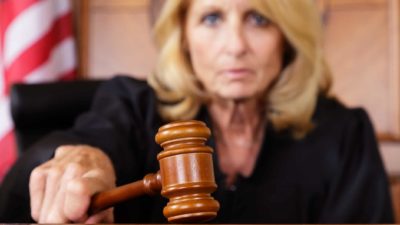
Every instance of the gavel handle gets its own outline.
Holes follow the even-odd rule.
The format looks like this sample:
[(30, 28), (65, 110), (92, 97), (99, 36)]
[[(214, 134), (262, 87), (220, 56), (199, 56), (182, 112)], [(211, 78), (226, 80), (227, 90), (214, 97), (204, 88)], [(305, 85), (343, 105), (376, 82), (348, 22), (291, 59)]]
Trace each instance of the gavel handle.
[(89, 215), (91, 215), (106, 209), (113, 206), (118, 203), (125, 201), (129, 199), (141, 196), (146, 194), (151, 195), (155, 194), (160, 193), (161, 189), (161, 176), (159, 172), (153, 173), (148, 174), (141, 180), (128, 184), (112, 189), (106, 191), (100, 192), (94, 195), (91, 200), (91, 204), (88, 211)]

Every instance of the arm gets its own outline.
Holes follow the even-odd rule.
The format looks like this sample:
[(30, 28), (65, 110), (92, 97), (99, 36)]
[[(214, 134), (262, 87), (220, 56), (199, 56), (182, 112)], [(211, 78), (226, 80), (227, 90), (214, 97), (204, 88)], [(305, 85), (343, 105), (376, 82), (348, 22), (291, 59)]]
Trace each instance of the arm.
[[(147, 106), (152, 98), (148, 93), (150, 89), (141, 83), (135, 82), (127, 82), (127, 79), (114, 79), (110, 82), (107, 82), (100, 87), (93, 103), (92, 109), (87, 113), (79, 117), (74, 127), (70, 130), (59, 132), (54, 132), (37, 143), (18, 160), (4, 181), (0, 193), (0, 222), (33, 222), (30, 217), (31, 211), (29, 206), (30, 199), (28, 185), (30, 174), (33, 169), (55, 156), (55, 151), (59, 146), (68, 145), (88, 145), (101, 150), (111, 161), (115, 171), (116, 180), (117, 184), (124, 184), (142, 178), (144, 172), (142, 168), (145, 162), (147, 146), (146, 138), (143, 138), (145, 127), (143, 124), (142, 111), (144, 111), (139, 104)], [(144, 101), (136, 101), (138, 94), (132, 93), (132, 89), (142, 93), (141, 98)], [(133, 99), (127, 99), (127, 96), (132, 96)], [(71, 147), (67, 149), (75, 149)]]

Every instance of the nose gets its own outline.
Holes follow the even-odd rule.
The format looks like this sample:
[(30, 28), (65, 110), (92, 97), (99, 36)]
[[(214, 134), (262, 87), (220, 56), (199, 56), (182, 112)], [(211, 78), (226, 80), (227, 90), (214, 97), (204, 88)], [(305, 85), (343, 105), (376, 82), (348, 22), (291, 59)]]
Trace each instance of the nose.
[(226, 36), (225, 45), (226, 53), (232, 56), (239, 57), (240, 57), (246, 54), (248, 50), (248, 45), (245, 32), (242, 25), (237, 23), (235, 24), (229, 24), (226, 32)]

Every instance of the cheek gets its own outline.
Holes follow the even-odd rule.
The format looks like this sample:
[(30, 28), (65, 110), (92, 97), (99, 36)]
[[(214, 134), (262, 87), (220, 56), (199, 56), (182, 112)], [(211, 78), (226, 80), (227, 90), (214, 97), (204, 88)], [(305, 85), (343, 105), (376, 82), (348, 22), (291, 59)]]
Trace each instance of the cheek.
[(283, 61), (280, 53), (278, 52), (271, 55), (270, 56), (270, 60), (269, 60), (262, 66), (264, 67), (263, 71), (264, 71), (262, 76), (264, 81), (264, 88), (263, 86), (264, 89), (270, 87), (271, 83), (273, 83), (278, 78), (281, 73), (282, 67), (282, 61)]
[(260, 67), (262, 67), (269, 76), (277, 76), (280, 72), (282, 68), (283, 62), (283, 41), (279, 38), (271, 38), (270, 40), (262, 42), (258, 46), (254, 46), (254, 48), (257, 53), (257, 57), (256, 58), (260, 60), (259, 63)]
[(276, 77), (281, 72), (283, 64), (283, 56), (282, 51), (277, 49), (277, 50), (272, 52), (269, 57), (270, 57), (270, 60), (266, 63), (265, 67), (266, 67), (270, 76)]
[(205, 39), (200, 38), (196, 37), (197, 38), (192, 38), (188, 44), (188, 49), (193, 72), (198, 79), (205, 85), (209, 82), (211, 82), (211, 77), (206, 75), (212, 74), (211, 73), (213, 67), (214, 69), (213, 62), (213, 53), (211, 49), (210, 51), (209, 45)]
[[(190, 52), (190, 59), (192, 67), (193, 72), (196, 77), (201, 81), (204, 82), (206, 78), (205, 76), (202, 76), (207, 73), (208, 64), (206, 54), (207, 53), (203, 52), (201, 48), (195, 49), (197, 48), (192, 48)], [(195, 54), (192, 53), (195, 52)]]
[(258, 65), (259, 71), (259, 83), (257, 84), (258, 88), (264, 90), (270, 87), (271, 83), (275, 81), (279, 76), (281, 72), (282, 68), (283, 58), (283, 45), (280, 40), (272, 39), (274, 40), (265, 41), (261, 42), (256, 46), (254, 46), (255, 52), (256, 52), (256, 56), (254, 60), (256, 60)]
[(193, 25), (191, 22), (187, 27), (186, 31), (187, 49), (189, 53), (193, 67), (196, 73), (200, 73), (202, 71), (207, 69), (211, 69), (215, 67), (216, 60), (221, 47), (221, 39), (219, 33), (221, 32), (211, 30), (208, 28), (200, 27)]

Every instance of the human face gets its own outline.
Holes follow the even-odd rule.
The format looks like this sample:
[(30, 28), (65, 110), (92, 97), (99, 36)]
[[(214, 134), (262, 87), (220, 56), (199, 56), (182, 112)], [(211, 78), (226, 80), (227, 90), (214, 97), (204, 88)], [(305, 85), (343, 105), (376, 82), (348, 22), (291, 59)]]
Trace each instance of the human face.
[(185, 39), (193, 69), (195, 74), (206, 90), (213, 97), (221, 98), (229, 100), (240, 100), (258, 97), (263, 94), (280, 73), (282, 65), (284, 38), (279, 28), (252, 7), (249, 0), (191, 0), (188, 10), (185, 23)]

